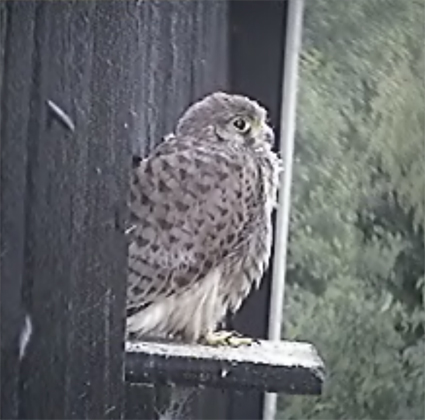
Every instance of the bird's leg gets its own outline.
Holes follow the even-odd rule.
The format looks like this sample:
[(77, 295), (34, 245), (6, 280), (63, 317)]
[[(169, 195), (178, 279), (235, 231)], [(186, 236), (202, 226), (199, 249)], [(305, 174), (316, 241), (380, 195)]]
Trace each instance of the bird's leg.
[(236, 331), (232, 331), (220, 330), (221, 331), (210, 332), (205, 335), (202, 340), (202, 343), (211, 346), (228, 346), (232, 347), (249, 346), (255, 343), (258, 343), (258, 340), (249, 337), (245, 337)]

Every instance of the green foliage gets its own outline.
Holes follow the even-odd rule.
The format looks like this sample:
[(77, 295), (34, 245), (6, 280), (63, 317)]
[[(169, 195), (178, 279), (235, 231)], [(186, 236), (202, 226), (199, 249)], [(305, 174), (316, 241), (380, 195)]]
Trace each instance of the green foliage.
[(301, 69), (289, 252), (284, 334), (286, 338), (311, 341), (317, 346), (326, 363), (329, 375), (323, 397), (284, 397), (280, 399), (278, 419), (402, 419), (417, 420), (425, 418), (425, 271), (424, 262), (425, 196), (425, 3), (421, 0), (357, 0), (348, 2), (337, 0), (307, 0)]
[(341, 287), (329, 287), (325, 293), (319, 297), (296, 286), (291, 288), (291, 318), (287, 321), (290, 333), (287, 337), (294, 340), (307, 339), (314, 343), (324, 357), (328, 372), (324, 395), (320, 397), (283, 397), (280, 401), (279, 419), (350, 419), (393, 420), (424, 419), (423, 397), (424, 391), (424, 362), (425, 342), (423, 338), (407, 348), (402, 337), (394, 328), (397, 315), (390, 304), (391, 300), (384, 296), (378, 301), (371, 299), (366, 290), (358, 290), (357, 280), (341, 279)]

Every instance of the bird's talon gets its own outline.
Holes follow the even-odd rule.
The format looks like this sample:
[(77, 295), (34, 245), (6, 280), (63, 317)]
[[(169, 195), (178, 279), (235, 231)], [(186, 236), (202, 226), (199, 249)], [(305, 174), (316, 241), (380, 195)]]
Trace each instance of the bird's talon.
[(235, 331), (218, 331), (210, 333), (204, 337), (203, 343), (210, 346), (228, 346), (232, 347), (249, 346), (254, 343), (258, 343), (258, 340), (249, 337), (245, 337), (239, 333)]

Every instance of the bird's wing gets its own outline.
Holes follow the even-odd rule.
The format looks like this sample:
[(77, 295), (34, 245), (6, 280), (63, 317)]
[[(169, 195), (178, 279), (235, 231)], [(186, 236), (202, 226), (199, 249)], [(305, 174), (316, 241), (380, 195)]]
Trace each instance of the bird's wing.
[(255, 164), (244, 156), (219, 147), (205, 146), (180, 140), (168, 140), (134, 170), (131, 186), (130, 209), (133, 227), (129, 248), (128, 310), (130, 315), (148, 306), (160, 296), (170, 295), (188, 287), (203, 277), (227, 255), (232, 252), (241, 240), (241, 235), (250, 217), (250, 207), (254, 201), (258, 176)]

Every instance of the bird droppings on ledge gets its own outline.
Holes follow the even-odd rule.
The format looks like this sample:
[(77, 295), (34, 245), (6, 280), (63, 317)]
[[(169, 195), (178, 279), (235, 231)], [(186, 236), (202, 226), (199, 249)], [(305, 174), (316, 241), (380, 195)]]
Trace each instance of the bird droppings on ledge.
[(265, 391), (304, 395), (317, 395), (321, 393), (325, 375), (324, 364), (314, 347), (310, 343), (282, 341), (278, 342), (264, 341), (247, 346), (237, 347), (211, 347), (203, 345), (195, 345), (146, 341), (128, 341), (126, 345), (126, 380), (132, 383), (147, 383), (174, 384), (184, 386), (208, 386), (218, 388), (247, 388)]

